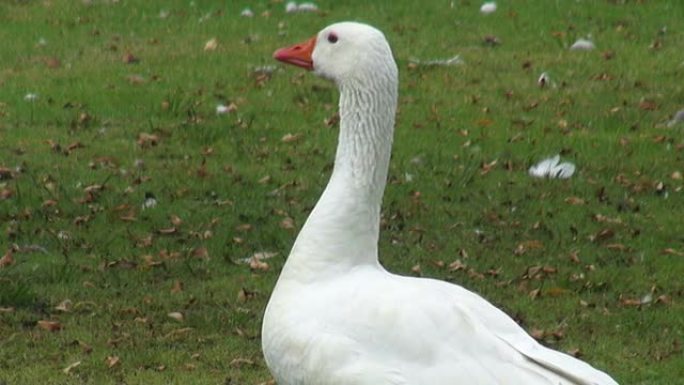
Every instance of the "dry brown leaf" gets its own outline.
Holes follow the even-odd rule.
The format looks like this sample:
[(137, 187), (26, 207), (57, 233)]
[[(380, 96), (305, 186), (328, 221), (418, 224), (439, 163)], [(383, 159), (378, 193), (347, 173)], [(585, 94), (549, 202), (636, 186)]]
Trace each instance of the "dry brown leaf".
[(173, 225), (177, 227), (178, 227), (183, 223), (182, 219), (178, 216), (174, 214), (175, 215), (171, 215), (170, 220)]
[(6, 179), (6, 180), (15, 178), (14, 177), (14, 173), (11, 169), (4, 167), (0, 166), (0, 180)]
[(205, 43), (204, 47), (204, 51), (215, 51), (218, 47), (218, 41), (216, 38), (212, 38)]
[(570, 260), (574, 263), (578, 264), (581, 262), (579, 258), (579, 252), (577, 251), (572, 251), (569, 255)]
[(170, 235), (178, 233), (176, 227), (172, 227), (170, 228), (166, 228), (157, 230), (158, 233), (162, 235)]
[(544, 247), (543, 243), (541, 241), (537, 240), (530, 240), (522, 242), (516, 247), (516, 248), (514, 252), (515, 255), (521, 255), (527, 252), (527, 251), (534, 250), (543, 249)]
[(63, 327), (61, 323), (57, 321), (53, 321), (41, 320), (37, 322), (37, 326), (43, 329), (48, 331), (53, 332), (59, 331), (63, 329)]
[(8, 188), (3, 188), (1, 189), (0, 190), (0, 200), (5, 200), (9, 199), (14, 195), (14, 191), (12, 189)]
[(631, 249), (623, 244), (619, 243), (613, 243), (605, 246), (608, 249), (621, 252), (630, 251)]
[(642, 303), (641, 299), (627, 298), (623, 298), (621, 295), (620, 302), (623, 306), (640, 306), (643, 304)]
[(3, 267), (9, 266), (15, 263), (13, 256), (12, 250), (8, 250), (0, 260), (0, 268), (5, 268)]
[(567, 203), (573, 205), (583, 205), (586, 203), (584, 199), (574, 196), (573, 196), (565, 199), (565, 203)]
[(170, 290), (170, 291), (172, 294), (176, 294), (182, 292), (183, 290), (183, 282), (179, 280), (175, 280)]
[(75, 342), (73, 343), (81, 347), (82, 351), (87, 354), (91, 353), (93, 350), (92, 346), (83, 341), (79, 340), (73, 341)]
[(456, 271), (463, 270), (467, 268), (467, 265), (463, 263), (462, 262), (459, 258), (448, 265), (448, 270), (451, 271)]
[(301, 135), (301, 134), (294, 134), (287, 133), (289, 134), (285, 134), (282, 138), (281, 141), (285, 143), (291, 143), (296, 141), (300, 139)]
[(46, 57), (44, 60), (46, 67), (52, 69), (56, 69), (61, 67), (61, 61), (56, 57)]
[(145, 133), (143, 132), (138, 135), (137, 144), (144, 148), (155, 146), (159, 143), (160, 139), (158, 135)]
[(294, 221), (292, 218), (288, 217), (287, 217), (283, 219), (282, 219), (279, 225), (282, 229), (291, 230), (295, 228)]
[(641, 100), (639, 104), (639, 108), (643, 110), (647, 110), (650, 111), (655, 110), (659, 107), (657, 105), (654, 101), (648, 100)]
[(607, 240), (614, 237), (615, 235), (614, 231), (610, 228), (604, 228), (597, 233), (593, 235), (590, 236), (590, 240), (593, 241), (598, 241), (598, 242)]
[(0, 313), (11, 313), (15, 311), (15, 308), (13, 307), (0, 307)]
[(141, 60), (130, 52), (123, 55), (122, 60), (123, 63), (128, 64), (132, 64), (137, 63)]
[(249, 262), (249, 266), (251, 270), (257, 270), (266, 271), (270, 269), (269, 265), (265, 262), (261, 261), (261, 260), (256, 254), (251, 257)]
[(535, 328), (530, 331), (530, 335), (535, 339), (538, 340), (543, 340), (546, 334), (546, 333), (543, 329), (539, 329)]
[[(67, 146), (66, 151), (71, 152), (74, 150), (78, 149), (85, 148), (85, 144), (84, 146), (80, 141), (75, 141), (77, 142), (73, 142)], [(87, 115), (82, 115), (79, 119), (81, 122), (81, 124), (86, 123), (87, 120), (90, 120), (89, 115), (85, 114)]]
[(672, 303), (672, 299), (667, 295), (663, 294), (663, 295), (658, 296), (655, 301), (657, 303), (661, 303), (665, 305), (671, 305)]
[(494, 168), (498, 162), (498, 160), (496, 159), (488, 163), (483, 163), (481, 166), (480, 175), (485, 175), (494, 169)]
[(241, 232), (247, 232), (253, 230), (253, 226), (250, 224), (240, 224), (235, 227), (235, 230)]
[(41, 206), (42, 208), (46, 208), (55, 206), (59, 203), (55, 200), (51, 199), (48, 199), (44, 201)]
[(570, 292), (569, 290), (564, 288), (558, 287), (550, 287), (544, 291), (544, 294), (553, 297), (558, 297), (566, 294)]
[(247, 358), (234, 358), (229, 364), (230, 366), (239, 368), (245, 366), (254, 366), (255, 364), (256, 363), (252, 360)]
[(579, 358), (582, 354), (579, 348), (571, 348), (566, 351), (566, 353), (574, 357)]
[(237, 298), (239, 302), (244, 303), (248, 301), (249, 300), (253, 299), (257, 296), (257, 292), (253, 292), (248, 290), (244, 288), (241, 288), (238, 293)]
[(528, 294), (529, 298), (534, 299), (538, 298), (541, 294), (541, 290), (539, 289), (532, 289)]
[(107, 365), (108, 368), (112, 368), (120, 364), (120, 358), (117, 356), (108, 356), (105, 361)]
[(210, 259), (208, 251), (209, 250), (205, 247), (197, 247), (199, 248), (195, 248), (192, 252), (192, 256), (195, 258), (208, 260)]
[(171, 312), (167, 314), (168, 317), (180, 322), (184, 321), (184, 315), (180, 312)]
[(62, 370), (63, 373), (68, 374), (74, 369), (80, 365), (81, 363), (81, 361), (77, 361), (69, 365)]
[(422, 274), (422, 270), (420, 264), (416, 264), (411, 268), (411, 272), (416, 275), (420, 276)]
[(672, 248), (667, 248), (662, 251), (662, 254), (670, 255), (674, 255), (682, 257), (684, 257), (684, 252), (678, 251)]
[(65, 299), (59, 304), (55, 307), (55, 310), (62, 312), (70, 312), (72, 307), (72, 301), (69, 299)]
[(184, 328), (176, 329), (168, 333), (163, 337), (164, 339), (173, 338), (183, 337), (193, 331), (193, 328), (187, 327)]
[(164, 263), (160, 261), (155, 261), (153, 256), (148, 254), (146, 254), (141, 257), (143, 260), (143, 266), (148, 269), (154, 267), (160, 266)]

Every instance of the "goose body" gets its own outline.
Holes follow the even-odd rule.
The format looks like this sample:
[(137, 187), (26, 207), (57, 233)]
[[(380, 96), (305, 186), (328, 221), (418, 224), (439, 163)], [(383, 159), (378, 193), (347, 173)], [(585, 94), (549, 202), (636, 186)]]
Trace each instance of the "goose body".
[(389, 46), (381, 31), (364, 24), (346, 22), (331, 25), (307, 42), (276, 51), (275, 59), (309, 69), (335, 82), (340, 90), (340, 132), (334, 167), (330, 181), (299, 234), (268, 303), (262, 326), (262, 347), (267, 364), (278, 385), (618, 385), (607, 374), (573, 357), (541, 346), (508, 316), (480, 296), (459, 286), (438, 280), (400, 276), (389, 273), (379, 264), (377, 248), (381, 202), (386, 180), (391, 148), (397, 97), (398, 72)]

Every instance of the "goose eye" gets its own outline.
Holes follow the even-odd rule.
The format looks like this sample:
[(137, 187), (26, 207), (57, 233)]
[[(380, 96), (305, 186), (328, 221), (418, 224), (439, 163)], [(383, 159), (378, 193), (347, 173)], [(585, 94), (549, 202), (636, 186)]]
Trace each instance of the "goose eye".
[(330, 33), (327, 37), (328, 42), (335, 44), (338, 40), (338, 36), (334, 33)]

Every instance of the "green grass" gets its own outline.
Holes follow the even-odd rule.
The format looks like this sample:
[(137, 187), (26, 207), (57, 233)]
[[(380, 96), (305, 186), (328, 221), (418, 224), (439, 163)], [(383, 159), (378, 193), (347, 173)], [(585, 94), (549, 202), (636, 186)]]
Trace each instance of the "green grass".
[[(335, 113), (335, 86), (296, 69), (281, 67), (264, 80), (252, 73), (255, 67), (275, 64), (270, 56), (275, 48), (303, 40), (331, 22), (350, 19), (368, 22), (386, 31), (401, 71), (400, 109), (385, 204), (380, 259), (391, 271), (434, 277), (450, 280), (481, 293), (558, 350), (580, 349), (583, 358), (627, 384), (678, 384), (684, 376), (684, 269), (683, 180), (672, 173), (684, 171), (682, 125), (669, 128), (663, 123), (684, 106), (683, 74), (684, 6), (680, 1), (500, 1), (498, 12), (484, 17), (474, 1), (387, 2), (319, 1), (322, 14), (285, 14), (283, 2), (148, 1), (1, 1), (0, 15), (0, 166), (20, 170), (0, 180), (0, 191), (10, 196), (0, 201), (0, 256), (12, 248), (15, 263), (0, 270), (0, 384), (259, 384), (270, 379), (260, 352), (259, 329), (264, 306), (297, 232), (327, 181), (338, 131), (322, 122)], [(579, 166), (571, 180), (533, 180), (525, 172), (532, 162), (559, 152)], [(466, 61), (461, 67), (411, 67), (410, 59), (449, 58), (458, 53)], [(253, 270), (238, 261), (260, 251), (277, 252), (268, 271)], [(590, 34), (598, 50), (572, 53), (566, 47)], [(159, 204), (148, 211), (141, 208), (146, 191), (156, 194)], [(542, 71), (548, 71), (555, 86), (540, 89), (535, 82)], [(217, 117), (216, 104), (235, 102), (238, 111)], [(38, 326), (42, 320), (59, 322), (63, 330), (49, 332)], [(157, 135), (157, 145), (139, 144), (140, 133)], [(628, 304), (650, 293), (655, 302), (638, 306)], [(443, 267), (459, 259), (468, 267), (455, 272)], [(255, 18), (241, 18), (238, 13), (251, 4)], [(219, 42), (215, 52), (202, 49), (211, 37)], [(499, 46), (483, 44), (486, 35), (498, 36)], [(547, 273), (525, 274), (534, 266), (547, 266)], [(293, 143), (280, 141), (287, 133), (301, 136)], [(140, 60), (126, 65), (121, 58), (130, 53)], [(103, 185), (89, 196), (84, 190), (91, 185)], [(294, 230), (281, 225), (285, 218), (293, 219)], [(67, 298), (71, 303), (64, 312), (56, 309)], [(39, 95), (34, 102), (23, 100), (28, 92)], [(584, 204), (568, 204), (567, 198), (580, 198)], [(181, 311), (182, 322), (167, 316)], [(488, 173), (482, 166), (497, 161)], [(62, 370), (80, 360), (67, 374)]]

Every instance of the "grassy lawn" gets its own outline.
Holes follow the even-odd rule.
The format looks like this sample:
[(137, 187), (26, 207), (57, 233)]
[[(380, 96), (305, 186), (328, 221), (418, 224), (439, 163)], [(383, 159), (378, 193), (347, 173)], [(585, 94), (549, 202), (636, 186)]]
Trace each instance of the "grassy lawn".
[[(135, 0), (0, 1), (0, 226), (0, 385), (47, 384), (263, 384), (271, 379), (260, 352), (260, 327), (264, 306), (296, 235), (327, 181), (337, 139), (335, 85), (270, 59), (275, 48), (304, 40), (332, 21), (360, 20), (382, 28), (392, 45), (401, 73), (401, 94), (394, 149), (383, 212), (380, 259), (391, 272), (442, 278), (475, 290), (505, 310), (543, 343), (577, 355), (612, 374), (622, 384), (680, 384), (684, 375), (684, 123), (668, 127), (667, 122), (684, 104), (684, 3), (678, 0), (638, 1), (501, 1), (495, 14), (481, 15), (476, 1), (319, 1), (319, 13), (286, 14), (283, 1)], [(557, 153), (578, 166), (576, 174), (568, 180), (532, 179), (526, 171), (534, 162)], [(464, 64), (426, 67), (413, 61), (449, 58), (459, 54)], [(573, 41), (590, 36), (596, 50), (570, 51)], [(540, 88), (536, 80), (547, 71), (551, 84)], [(244, 263), (256, 253), (265, 253), (260, 263)], [(157, 206), (142, 208), (149, 195), (156, 197)], [(218, 104), (228, 106), (229, 113), (216, 114)], [(255, 17), (239, 16), (250, 5)]]

